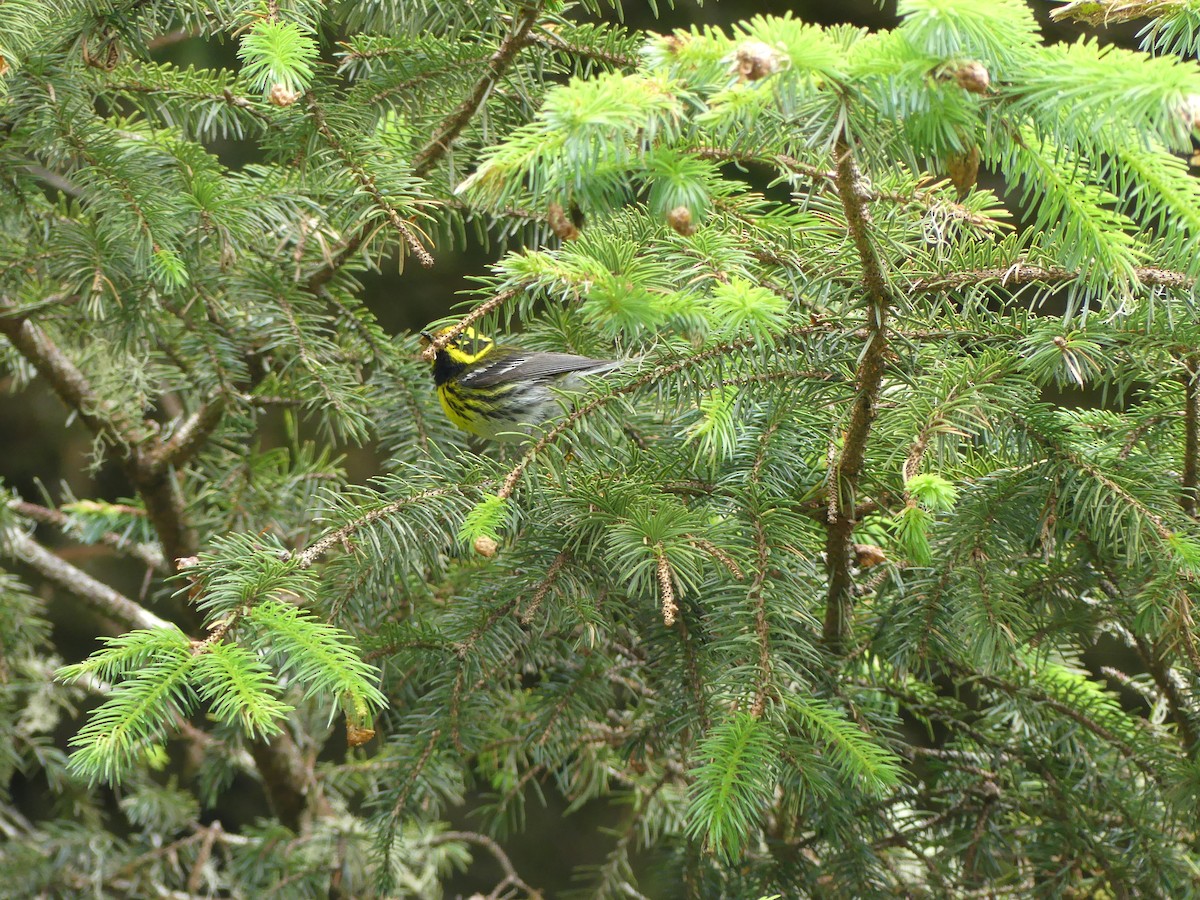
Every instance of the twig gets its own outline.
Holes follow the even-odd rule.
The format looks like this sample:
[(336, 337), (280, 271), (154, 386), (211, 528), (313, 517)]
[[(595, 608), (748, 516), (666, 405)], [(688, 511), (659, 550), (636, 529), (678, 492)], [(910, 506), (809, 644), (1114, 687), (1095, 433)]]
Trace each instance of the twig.
[[(414, 156), (412, 172), (419, 177), (425, 177), (444, 155), (505, 73), (525, 43), (525, 39), (541, 10), (540, 4), (536, 4), (521, 13), (516, 19), (511, 30), (488, 61), (486, 71), (476, 83), (467, 98), (442, 121), (431, 141)], [(374, 233), (374, 228), (368, 225), (361, 228), (347, 238), (332, 258), (310, 276), (307, 282), (308, 291), (313, 291), (327, 283)]]
[(418, 238), (411, 224), (405, 220), (394, 206), (377, 187), (375, 177), (369, 174), (351, 155), (343, 146), (331, 130), (321, 108), (309, 93), (306, 101), (318, 131), (334, 151), (343, 161), (363, 190), (371, 198), (373, 203), (384, 215), (389, 223), (398, 231), (410, 250), (424, 268), (433, 267), (434, 259)]
[(504, 878), (488, 896), (489, 900), (500, 897), (507, 887), (512, 886), (524, 891), (531, 898), (542, 898), (541, 892), (531, 887), (520, 877), (508, 856), (495, 840), (478, 832), (448, 831), (432, 836), (428, 842), (432, 847), (451, 842), (459, 842), (475, 844), (487, 850), (500, 866), (504, 874)]
[(171, 437), (147, 455), (147, 464), (152, 467), (178, 466), (190, 459), (203, 447), (207, 440), (223, 419), (226, 407), (225, 397), (219, 397), (204, 404), (176, 428)]
[(528, 35), (525, 40), (526, 46), (541, 46), (548, 49), (602, 62), (620, 68), (629, 68), (636, 67), (639, 63), (638, 58), (568, 43), (559, 36), (549, 31), (540, 30)]
[[(166, 569), (166, 564), (161, 552), (152, 545), (130, 541), (115, 532), (104, 532), (98, 538), (99, 542), (118, 551), (136, 557), (153, 569), (161, 571)], [(57, 527), (68, 533), (78, 533), (78, 524), (65, 514), (58, 510), (20, 500), (13, 500), (7, 505), (20, 515), (31, 520)]]
[(444, 349), (447, 344), (478, 320), (518, 294), (522, 288), (518, 287), (500, 292), (473, 309), (458, 322), (449, 328), (441, 331), (432, 337), (422, 353), (422, 358), (427, 362), (433, 362), (437, 353)]
[(412, 496), (400, 499), (368, 512), (361, 517), (325, 535), (295, 556), (300, 568), (309, 568), (334, 545), (344, 544), (351, 535), (365, 527), (411, 504), (455, 492), (451, 489), (432, 489)]
[(1182, 378), (1185, 396), (1184, 426), (1185, 432), (1181, 505), (1189, 516), (1195, 517), (1197, 512), (1198, 462), (1200, 458), (1200, 373), (1200, 357), (1193, 355), (1184, 360), (1184, 374)]
[(19, 353), (33, 366), (65, 404), (74, 411), (91, 431), (116, 448), (127, 477), (144, 501), (148, 517), (156, 532), (169, 568), (174, 569), (174, 559), (193, 555), (196, 539), (186, 523), (181, 495), (167, 464), (159, 461), (163, 454), (163, 445), (154, 429), (144, 420), (131, 418), (100, 396), (83, 374), (39, 326), (34, 323), (8, 297), (0, 296), (0, 330)]
[(839, 456), (829, 474), (831, 489), (831, 521), (827, 524), (826, 558), (828, 581), (823, 637), (829, 646), (839, 649), (848, 631), (853, 593), (852, 577), (850, 572), (855, 500), (854, 495), (859, 480), (883, 375), (885, 356), (888, 344), (887, 321), (891, 298), (881, 262), (871, 242), (866, 194), (849, 146), (839, 140), (837, 148), (837, 171), (836, 184), (850, 233), (862, 265), (863, 282), (867, 293), (867, 344), (861, 354), (856, 377), (856, 392)]
[(49, 581), (58, 585), (81, 600), (92, 609), (128, 628), (147, 629), (175, 629), (174, 624), (158, 616), (86, 573), (51, 553), (18, 528), (9, 527), (0, 532), (0, 553), (27, 564)]
[(570, 551), (564, 549), (555, 558), (548, 569), (545, 576), (536, 589), (527, 605), (518, 611), (518, 617), (523, 624), (529, 625), (545, 597), (557, 579), (562, 568), (571, 557)]
[(516, 17), (510, 30), (488, 62), (486, 72), (476, 83), (467, 98), (441, 123), (431, 139), (415, 156), (413, 162), (413, 173), (423, 178), (449, 150), (451, 146), (471, 119), (479, 110), (526, 42), (526, 38), (541, 12), (541, 3), (535, 3), (520, 12)]
[[(1059, 267), (1042, 267), (1019, 260), (1006, 268), (989, 268), (961, 271), (934, 278), (913, 280), (907, 288), (907, 293), (928, 293), (993, 283), (1006, 287), (1036, 283), (1055, 284), (1076, 281), (1080, 273)], [(1156, 267), (1138, 267), (1133, 270), (1135, 279), (1141, 286), (1180, 289), (1192, 288), (1196, 280), (1185, 273)]]
[(754, 519), (755, 542), (757, 554), (757, 564), (749, 594), (754, 606), (755, 631), (758, 644), (758, 654), (755, 693), (750, 710), (751, 716), (757, 719), (763, 715), (771, 689), (772, 667), (771, 663), (769, 623), (767, 619), (765, 597), (763, 589), (769, 563), (769, 547), (761, 518), (755, 514)]

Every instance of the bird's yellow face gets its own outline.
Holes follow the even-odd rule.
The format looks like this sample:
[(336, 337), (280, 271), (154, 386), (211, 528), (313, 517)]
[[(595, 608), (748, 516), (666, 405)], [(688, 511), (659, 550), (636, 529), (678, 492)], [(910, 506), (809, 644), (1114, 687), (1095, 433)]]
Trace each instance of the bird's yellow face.
[[(439, 355), (445, 353), (451, 362), (459, 366), (471, 365), (480, 361), (494, 348), (494, 340), (477, 332), (474, 328), (468, 327), (449, 341)], [(421, 335), (421, 341), (426, 344), (430, 343), (436, 338), (453, 330), (446, 328), (432, 334), (424, 331)]]

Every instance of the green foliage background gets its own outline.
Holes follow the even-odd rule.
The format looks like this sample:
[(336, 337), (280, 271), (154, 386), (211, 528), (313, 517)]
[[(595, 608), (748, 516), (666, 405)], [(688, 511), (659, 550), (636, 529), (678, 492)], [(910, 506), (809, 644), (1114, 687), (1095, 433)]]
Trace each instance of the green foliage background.
[[(554, 843), (582, 896), (1185, 896), (1197, 890), (1197, 653), (1193, 605), (1199, 567), (1200, 355), (1195, 300), (1200, 193), (1188, 165), (1200, 116), (1200, 3), (1066, 3), (1060, 21), (1140, 21), (1142, 50), (1106, 45), (1107, 31), (1055, 44), (1019, 0), (900, 0), (883, 29), (759, 14), (673, 31), (595, 3), (15, 1), (0, 6), (0, 358), (16, 432), (65, 433), (86, 472), (39, 486), (14, 452), (0, 528), (0, 873), (19, 895), (428, 897), (484, 882), (495, 897), (564, 892), (520, 845), (541, 807), (594, 835), (587, 850)], [(538, 347), (628, 360), (526, 446), (473, 445), (443, 419), (416, 341), (408, 328), (438, 316)], [(461, 309), (414, 313), (420, 268), (441, 266), (470, 289)]]

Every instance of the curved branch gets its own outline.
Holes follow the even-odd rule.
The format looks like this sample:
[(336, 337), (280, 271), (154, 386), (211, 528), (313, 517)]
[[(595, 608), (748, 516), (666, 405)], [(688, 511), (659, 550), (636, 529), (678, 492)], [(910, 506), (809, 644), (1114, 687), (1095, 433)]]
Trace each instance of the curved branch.
[(848, 228), (862, 266), (862, 277), (867, 294), (866, 345), (861, 355), (856, 376), (857, 388), (841, 447), (828, 475), (830, 496), (826, 546), (828, 581), (823, 637), (832, 648), (839, 648), (848, 631), (853, 593), (851, 566), (856, 493), (882, 379), (888, 342), (887, 319), (892, 300), (881, 262), (871, 241), (869, 229), (868, 195), (849, 147), (844, 141), (838, 141), (836, 186), (846, 218)]
[[(186, 523), (182, 498), (169, 469), (172, 453), (166, 450), (157, 433), (146, 420), (130, 417), (100, 396), (80, 370), (45, 332), (8, 298), (0, 295), (0, 331), (20, 354), (33, 366), (65, 404), (74, 411), (91, 431), (116, 448), (127, 477), (144, 501), (148, 517), (156, 532), (169, 568), (174, 571), (176, 558), (193, 555), (196, 538)], [(189, 454), (197, 450), (208, 433), (198, 427), (187, 430), (195, 438), (183, 443), (177, 453), (185, 446)], [(223, 410), (223, 405), (217, 404), (209, 409)]]
[(96, 579), (50, 552), (18, 528), (10, 527), (0, 532), (0, 553), (28, 565), (49, 581), (56, 584), (72, 594), (94, 610), (128, 628), (148, 629), (177, 628), (174, 624), (158, 616)]

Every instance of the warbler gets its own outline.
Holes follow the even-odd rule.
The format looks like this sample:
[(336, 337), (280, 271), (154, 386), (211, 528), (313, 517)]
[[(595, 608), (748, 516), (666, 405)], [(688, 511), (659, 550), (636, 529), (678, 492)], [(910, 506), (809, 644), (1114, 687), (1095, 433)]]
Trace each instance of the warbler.
[[(432, 364), (432, 373), (441, 405), (451, 422), (467, 432), (495, 441), (514, 442), (526, 439), (531, 432), (557, 413), (561, 407), (555, 391), (576, 390), (584, 387), (583, 377), (603, 374), (620, 366), (622, 362), (596, 359), (558, 352), (526, 351), (519, 348), (497, 344), (492, 339), (468, 327), (451, 339), (437, 353)], [(427, 344), (453, 329), (444, 329), (435, 334), (421, 332), (422, 343)]]

